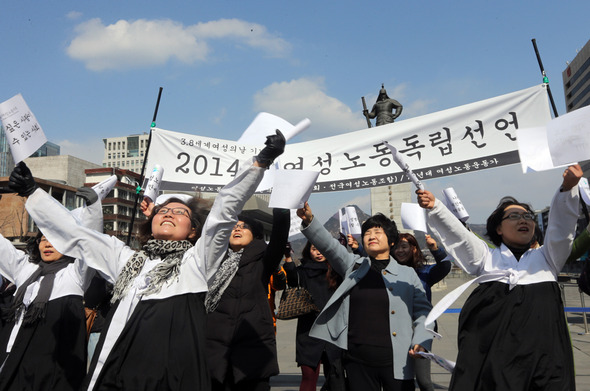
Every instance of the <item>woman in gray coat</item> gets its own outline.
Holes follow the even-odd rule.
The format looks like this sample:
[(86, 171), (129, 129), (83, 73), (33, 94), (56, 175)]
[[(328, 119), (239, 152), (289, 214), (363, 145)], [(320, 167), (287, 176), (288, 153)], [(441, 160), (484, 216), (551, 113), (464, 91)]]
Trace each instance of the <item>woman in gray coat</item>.
[(412, 268), (398, 264), (388, 253), (399, 237), (396, 224), (381, 214), (370, 217), (362, 226), (362, 238), (367, 257), (351, 254), (314, 218), (308, 203), (296, 212), (302, 219), (302, 232), (324, 256), (331, 260), (333, 268), (345, 278), (323, 309), (311, 329), (310, 336), (325, 340), (345, 349), (344, 363), (351, 391), (360, 390), (414, 390), (413, 358), (421, 357), (418, 353), (430, 348), (432, 340), (423, 323), (431, 308), (420, 280)]

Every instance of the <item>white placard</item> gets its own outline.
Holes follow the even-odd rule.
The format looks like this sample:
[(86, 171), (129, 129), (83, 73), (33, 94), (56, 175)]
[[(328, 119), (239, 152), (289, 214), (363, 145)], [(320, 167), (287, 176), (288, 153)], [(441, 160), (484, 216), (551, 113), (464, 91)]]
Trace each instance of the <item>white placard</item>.
[(517, 137), (518, 149), (523, 173), (543, 171), (555, 168), (553, 164), (547, 139), (547, 130), (545, 126), (539, 127), (519, 129), (516, 131)]
[(16, 164), (28, 157), (36, 151), (48, 141), (41, 127), (36, 118), (29, 108), (21, 94), (19, 94), (1, 103), (0, 104), (0, 121), (4, 129), (6, 136), (15, 164)]
[(239, 144), (258, 146), (264, 145), (267, 136), (275, 134), (276, 129), (280, 130), (287, 141), (299, 133), (308, 128), (311, 123), (309, 119), (306, 118), (294, 126), (287, 121), (275, 115), (268, 113), (262, 112), (257, 115), (253, 121), (240, 137), (237, 142)]
[(269, 202), (269, 208), (280, 208), (293, 209), (302, 208), (309, 197), (311, 193), (319, 174), (317, 171), (301, 170), (281, 170), (280, 175), (276, 176)]
[(112, 175), (112, 176), (105, 180), (93, 186), (92, 189), (97, 193), (98, 197), (102, 200), (107, 196), (114, 187), (115, 186), (118, 179), (116, 175)]
[(450, 211), (461, 221), (465, 222), (469, 219), (469, 215), (466, 210), (461, 201), (452, 187), (450, 187), (443, 190), (444, 195), (446, 200), (445, 204)]
[(392, 155), (394, 160), (396, 163), (413, 183), (419, 190), (424, 190), (424, 186), (418, 178), (410, 168), (409, 166), (404, 160), (402, 156), (395, 147), (391, 146), (387, 141), (384, 141), (385, 146), (389, 149)]
[(590, 158), (590, 106), (586, 106), (556, 118), (551, 121), (547, 124), (547, 139), (554, 167), (555, 166), (568, 165), (574, 162), (586, 160)]
[(358, 240), (361, 235), (361, 228), (359, 220), (354, 206), (348, 206), (339, 209), (340, 223), (340, 231), (346, 236), (350, 234)]
[(425, 211), (418, 204), (410, 203), (402, 203), (401, 208), (400, 215), (401, 213), (402, 226), (407, 229), (415, 230), (427, 233), (427, 228)]
[(162, 177), (164, 173), (164, 169), (157, 163), (153, 168), (152, 172), (150, 176), (144, 191), (144, 197), (149, 197), (152, 201), (156, 200), (158, 195)]
[(579, 191), (582, 198), (587, 205), (590, 205), (590, 189), (588, 181), (588, 179), (584, 177), (582, 177), (579, 182), (578, 185)]

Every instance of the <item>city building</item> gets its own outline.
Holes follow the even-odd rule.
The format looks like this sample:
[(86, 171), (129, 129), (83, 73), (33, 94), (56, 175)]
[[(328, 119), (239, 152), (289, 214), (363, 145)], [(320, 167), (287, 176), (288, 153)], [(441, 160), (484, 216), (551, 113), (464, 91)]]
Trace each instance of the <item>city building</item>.
[(404, 229), (401, 220), (401, 203), (412, 203), (412, 182), (398, 184), (371, 188), (371, 214), (381, 213), (395, 222), (399, 231), (412, 233), (414, 231)]
[(570, 112), (579, 108), (590, 104), (590, 39), (581, 50), (577, 54), (573, 60), (569, 62), (566, 69), (562, 73), (563, 84), (566, 104), (566, 111)]
[(69, 155), (60, 155), (56, 156), (30, 157), (24, 160), (35, 178), (39, 178), (68, 185), (77, 188), (83, 186), (86, 181), (84, 170), (95, 168), (100, 168), (100, 165)]
[(122, 137), (103, 138), (105, 148), (103, 162), (103, 167), (108, 168), (119, 168), (132, 171), (140, 174), (146, 150), (149, 137), (148, 132), (140, 135), (133, 135)]
[[(11, 152), (9, 143), (2, 126), (0, 126), (0, 177), (9, 176), (15, 165), (15, 163)], [(47, 156), (56, 156), (60, 154), (60, 146), (51, 142), (47, 142), (30, 156), (36, 157)]]

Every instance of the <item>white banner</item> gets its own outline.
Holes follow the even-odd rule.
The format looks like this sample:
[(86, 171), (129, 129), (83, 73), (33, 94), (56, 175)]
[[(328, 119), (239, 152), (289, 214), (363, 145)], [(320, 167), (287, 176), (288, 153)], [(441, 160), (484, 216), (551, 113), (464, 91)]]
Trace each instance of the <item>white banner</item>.
[[(545, 125), (550, 119), (548, 99), (543, 84), (526, 89), (478, 102), (390, 124), (321, 139), (287, 145), (285, 152), (279, 159), (281, 169), (319, 170), (320, 174), (313, 192), (337, 191), (368, 188), (405, 182), (409, 179), (395, 163), (384, 141), (395, 147), (420, 180), (476, 171), (512, 164), (519, 162), (515, 130)], [(148, 166), (161, 165), (165, 172), (161, 187), (166, 190), (216, 192), (237, 173), (241, 162), (257, 154), (262, 146), (248, 146), (229, 141), (175, 132), (153, 128)]]

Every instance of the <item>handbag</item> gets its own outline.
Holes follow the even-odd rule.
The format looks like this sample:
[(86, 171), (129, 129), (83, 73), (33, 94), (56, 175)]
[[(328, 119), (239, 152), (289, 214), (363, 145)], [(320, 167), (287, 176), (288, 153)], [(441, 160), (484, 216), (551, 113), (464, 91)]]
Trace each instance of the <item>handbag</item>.
[(309, 313), (319, 312), (318, 307), (313, 302), (312, 296), (308, 290), (299, 286), (299, 277), (297, 274), (298, 280), (297, 287), (291, 287), (284, 290), (281, 297), (276, 315), (276, 319), (286, 320), (293, 319)]

